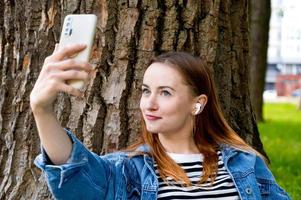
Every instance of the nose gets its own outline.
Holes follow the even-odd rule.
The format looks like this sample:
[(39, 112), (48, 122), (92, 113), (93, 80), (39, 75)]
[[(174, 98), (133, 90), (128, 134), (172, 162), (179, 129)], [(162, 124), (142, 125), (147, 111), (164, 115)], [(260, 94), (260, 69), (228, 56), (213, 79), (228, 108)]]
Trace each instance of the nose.
[(150, 95), (144, 99), (145, 101), (145, 109), (153, 111), (153, 110), (157, 110), (159, 108), (156, 95), (154, 94), (152, 94)]

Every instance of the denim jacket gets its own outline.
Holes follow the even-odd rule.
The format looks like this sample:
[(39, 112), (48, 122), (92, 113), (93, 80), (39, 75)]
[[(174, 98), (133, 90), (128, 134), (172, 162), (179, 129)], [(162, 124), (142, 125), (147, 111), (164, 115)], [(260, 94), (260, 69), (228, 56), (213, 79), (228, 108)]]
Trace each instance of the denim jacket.
[[(152, 158), (146, 154), (130, 157), (124, 152), (115, 152), (104, 156), (100, 156), (88, 150), (71, 132), (66, 131), (73, 143), (71, 155), (67, 162), (62, 165), (53, 165), (43, 149), (41, 154), (37, 156), (34, 162), (45, 174), (48, 186), (51, 192), (56, 199), (73, 200), (79, 199), (104, 200), (121, 200), (132, 199), (153, 200), (157, 199), (158, 181), (153, 166), (154, 162)], [(272, 174), (261, 158), (253, 154), (244, 152), (224, 145), (221, 149), (224, 165), (232, 177), (236, 187), (242, 200), (286, 200), (290, 199), (287, 193), (281, 188), (277, 184)], [(138, 148), (138, 150), (148, 152), (149, 148), (145, 145)]]

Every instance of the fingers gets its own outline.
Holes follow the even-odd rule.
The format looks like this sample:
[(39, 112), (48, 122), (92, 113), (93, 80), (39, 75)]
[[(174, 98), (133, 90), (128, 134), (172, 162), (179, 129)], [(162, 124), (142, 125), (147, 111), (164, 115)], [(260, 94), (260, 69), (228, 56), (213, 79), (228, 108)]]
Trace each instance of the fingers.
[(60, 88), (60, 91), (62, 91), (71, 95), (78, 97), (83, 97), (84, 93), (81, 91), (69, 85), (61, 83), (60, 85), (59, 83), (58, 87)]
[(56, 42), (55, 47), (53, 53), (57, 52), (59, 48), (59, 44), (57, 43)]
[(88, 73), (84, 71), (72, 70), (67, 70), (69, 71), (64, 71), (60, 73), (56, 74), (56, 76), (58, 79), (64, 81), (77, 79), (75, 80), (81, 80), (85, 82), (87, 82), (89, 78), (89, 74)]
[(81, 70), (89, 72), (93, 71), (93, 69), (92, 65), (87, 62), (75, 61), (77, 60), (71, 59), (66, 59), (68, 60), (58, 61), (60, 62), (47, 63), (43, 68), (48, 71), (59, 71), (76, 70)]
[(54, 62), (48, 63), (43, 66), (43, 69), (37, 81), (38, 82), (46, 87), (50, 85), (50, 91), (54, 91), (58, 92), (61, 91), (66, 92), (72, 95), (79, 96), (83, 95), (79, 91), (74, 91), (78, 88), (82, 86), (77, 87), (78, 81), (81, 82), (82, 80), (82, 84), (87, 83), (91, 77), (90, 75), (93, 69), (91, 65), (87, 62), (83, 62), (72, 59), (62, 60), (64, 61)]
[(58, 48), (58, 49), (53, 55), (53, 59), (56, 60), (63, 60), (63, 59), (71, 57), (71, 56), (80, 52), (86, 48), (86, 45), (84, 44), (71, 44), (73, 45), (68, 45), (64, 47), (60, 48)]

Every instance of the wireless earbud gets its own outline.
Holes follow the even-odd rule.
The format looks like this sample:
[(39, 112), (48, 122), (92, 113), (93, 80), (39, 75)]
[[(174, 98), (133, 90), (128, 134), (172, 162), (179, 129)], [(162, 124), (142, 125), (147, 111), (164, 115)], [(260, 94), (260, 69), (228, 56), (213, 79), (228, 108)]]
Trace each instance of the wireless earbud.
[(202, 104), (200, 103), (196, 103), (195, 106), (195, 110), (194, 114), (196, 115), (201, 113), (202, 109)]

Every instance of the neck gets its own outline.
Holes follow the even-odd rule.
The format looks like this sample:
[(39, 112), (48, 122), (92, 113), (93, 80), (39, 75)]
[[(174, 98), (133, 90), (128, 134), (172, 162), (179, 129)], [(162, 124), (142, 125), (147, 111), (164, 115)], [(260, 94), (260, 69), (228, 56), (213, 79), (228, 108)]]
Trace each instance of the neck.
[(160, 133), (158, 134), (160, 142), (167, 152), (173, 153), (186, 154), (192, 154), (199, 153), (199, 151), (195, 143), (192, 135), (191, 134), (187, 135), (173, 134), (172, 135)]

